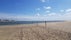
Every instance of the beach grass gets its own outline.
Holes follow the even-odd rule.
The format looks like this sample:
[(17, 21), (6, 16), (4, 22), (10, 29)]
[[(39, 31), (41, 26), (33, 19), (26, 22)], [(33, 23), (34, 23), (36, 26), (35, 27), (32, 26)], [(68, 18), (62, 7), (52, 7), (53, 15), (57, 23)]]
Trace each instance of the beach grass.
[(71, 40), (71, 22), (53, 22), (51, 23), (47, 23), (46, 27), (45, 28), (45, 23), (31, 24), (26, 24), (16, 25), (12, 25), (0, 26), (0, 40)]

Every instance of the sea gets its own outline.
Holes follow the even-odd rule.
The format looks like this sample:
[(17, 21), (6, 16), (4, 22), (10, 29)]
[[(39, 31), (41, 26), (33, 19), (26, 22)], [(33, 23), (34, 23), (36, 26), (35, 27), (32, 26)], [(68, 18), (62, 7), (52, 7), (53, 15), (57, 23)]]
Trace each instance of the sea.
[(65, 22), (63, 21), (16, 21), (14, 22), (0, 22), (0, 25), (11, 25), (22, 24), (28, 24), (39, 23), (43, 23), (47, 22), (45, 23), (57, 22)]

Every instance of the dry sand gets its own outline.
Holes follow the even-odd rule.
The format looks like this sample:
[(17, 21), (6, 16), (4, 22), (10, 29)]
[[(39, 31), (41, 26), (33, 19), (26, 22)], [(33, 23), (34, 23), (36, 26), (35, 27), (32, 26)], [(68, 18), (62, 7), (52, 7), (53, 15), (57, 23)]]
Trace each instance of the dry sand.
[(51, 23), (47, 23), (46, 27), (45, 28), (45, 23), (33, 24), (28, 24), (14, 25), (0, 26), (0, 40), (71, 40), (71, 22), (55, 22)]

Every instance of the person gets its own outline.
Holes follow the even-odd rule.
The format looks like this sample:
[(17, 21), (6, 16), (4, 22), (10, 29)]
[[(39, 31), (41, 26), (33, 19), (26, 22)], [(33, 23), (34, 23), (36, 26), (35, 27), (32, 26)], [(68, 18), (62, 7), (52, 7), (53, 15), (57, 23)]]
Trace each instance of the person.
[(45, 28), (47, 24), (46, 25), (47, 20), (46, 22), (45, 20)]

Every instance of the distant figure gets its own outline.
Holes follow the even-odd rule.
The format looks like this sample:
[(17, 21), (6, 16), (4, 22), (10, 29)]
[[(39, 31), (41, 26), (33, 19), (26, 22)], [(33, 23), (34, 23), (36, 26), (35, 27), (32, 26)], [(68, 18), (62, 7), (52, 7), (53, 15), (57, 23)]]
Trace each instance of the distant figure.
[(46, 25), (47, 21), (45, 21), (45, 28), (47, 25), (47, 23)]
[(0, 21), (1, 23), (1, 18)]

